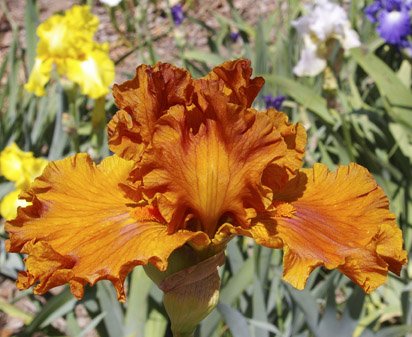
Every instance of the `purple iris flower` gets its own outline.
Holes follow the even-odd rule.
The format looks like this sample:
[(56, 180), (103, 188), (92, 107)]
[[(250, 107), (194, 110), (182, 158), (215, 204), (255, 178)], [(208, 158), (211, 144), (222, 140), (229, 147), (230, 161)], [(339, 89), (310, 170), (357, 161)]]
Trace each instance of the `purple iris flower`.
[(273, 108), (277, 110), (280, 110), (284, 101), (286, 98), (286, 97), (282, 95), (276, 96), (270, 94), (268, 95), (263, 96), (264, 102), (265, 100), (266, 109)]
[(229, 35), (229, 36), (232, 41), (232, 42), (236, 42), (239, 38), (240, 37), (240, 33), (238, 31), (236, 32), (231, 32)]
[(177, 26), (181, 25), (185, 17), (183, 10), (183, 8), (181, 4), (177, 4), (171, 7), (171, 12), (173, 20), (176, 26)]
[(390, 12), (384, 11), (378, 14), (378, 25), (377, 30), (382, 38), (389, 43), (402, 47), (407, 40), (408, 35), (410, 35), (412, 31), (411, 21), (409, 11), (405, 10), (399, 11), (395, 10)]
[(411, 18), (409, 13), (412, 8), (412, 0), (375, 0), (372, 4), (365, 8), (365, 16), (373, 23), (378, 23), (377, 30), (379, 34), (387, 43), (395, 45), (401, 48), (410, 48), (412, 45), (408, 38), (412, 32), (412, 27)]
[(365, 8), (364, 12), (367, 18), (370, 22), (375, 23), (377, 22), (377, 18), (376, 17), (378, 13), (381, 9), (382, 8), (380, 3), (376, 1), (376, 2), (373, 3)]

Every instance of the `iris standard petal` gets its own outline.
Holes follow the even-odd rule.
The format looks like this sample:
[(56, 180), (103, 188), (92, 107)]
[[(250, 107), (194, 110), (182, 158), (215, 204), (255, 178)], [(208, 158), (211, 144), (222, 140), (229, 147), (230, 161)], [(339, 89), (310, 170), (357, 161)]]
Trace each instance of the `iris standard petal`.
[(190, 74), (186, 71), (168, 64), (159, 63), (153, 67), (142, 65), (137, 68), (135, 77), (131, 80), (127, 81), (120, 85), (114, 85), (113, 92), (116, 104), (120, 110), (116, 114), (112, 120), (108, 123), (109, 145), (111, 150), (115, 153), (124, 158), (138, 160), (142, 152), (151, 140), (154, 130), (156, 122), (162, 115), (166, 113), (168, 108), (177, 104), (184, 105), (190, 105), (193, 90)]
[(210, 73), (203, 78), (206, 80), (221, 80), (225, 85), (223, 92), (227, 93), (230, 98), (230, 102), (248, 107), (250, 107), (264, 84), (264, 79), (261, 77), (251, 78), (252, 72), (251, 64), (249, 60), (241, 59), (240, 60), (228, 61), (212, 69)]
[(78, 84), (81, 88), (82, 94), (86, 95), (93, 99), (96, 99), (109, 93), (109, 87), (112, 83), (115, 76), (114, 63), (110, 58), (108, 52), (108, 46), (104, 45), (96, 45), (94, 49), (87, 53), (83, 59), (69, 59), (65, 60), (59, 71), (62, 75), (66, 75), (68, 79)]

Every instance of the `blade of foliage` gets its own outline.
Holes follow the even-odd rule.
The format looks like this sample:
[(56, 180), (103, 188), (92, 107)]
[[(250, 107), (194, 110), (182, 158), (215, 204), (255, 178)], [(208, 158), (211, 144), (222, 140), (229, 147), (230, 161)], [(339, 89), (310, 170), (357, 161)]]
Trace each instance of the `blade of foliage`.
[(412, 127), (412, 120), (410, 117), (410, 110), (412, 107), (412, 95), (411, 90), (407, 88), (390, 68), (385, 63), (372, 53), (366, 53), (361, 49), (355, 48), (350, 51), (352, 56), (363, 69), (375, 82), (383, 96), (387, 98), (392, 108), (387, 111), (395, 121), (398, 121), (403, 123), (409, 127)]
[(120, 304), (117, 299), (115, 292), (110, 282), (106, 281), (102, 281), (97, 284), (97, 291), (96, 296), (101, 307), (101, 311), (105, 313), (105, 317), (103, 319), (106, 329), (110, 337), (117, 336), (124, 336), (124, 330), (123, 320), (124, 322), (123, 312)]
[(30, 72), (33, 67), (35, 59), (36, 51), (37, 38), (36, 31), (37, 22), (38, 22), (37, 8), (35, 4), (35, 0), (27, 0), (26, 2), (24, 15), (25, 29), (26, 45), (26, 49), (28, 69)]
[(236, 310), (232, 308), (229, 305), (222, 303), (217, 304), (217, 309), (221, 314), (224, 320), (228, 326), (233, 336), (240, 337), (251, 337), (250, 330), (249, 332), (249, 327), (245, 318), (245, 317)]
[(334, 120), (328, 110), (325, 99), (320, 96), (315, 92), (311, 89), (293, 80), (284, 77), (276, 76), (268, 77), (268, 82), (278, 87), (280, 91), (289, 96), (310, 110), (318, 116), (324, 123), (334, 125)]
[(147, 276), (142, 268), (135, 268), (132, 273), (129, 285), (129, 292), (127, 305), (127, 309), (125, 313), (124, 329), (126, 336), (136, 336), (143, 337), (142, 331), (144, 331), (145, 321), (148, 314), (149, 292), (153, 285), (153, 283), (148, 276)]
[(50, 323), (53, 319), (60, 317), (68, 312), (74, 308), (76, 300), (72, 295), (67, 287), (60, 293), (50, 298), (50, 299), (36, 315), (33, 320), (24, 330), (27, 335), (31, 335), (41, 327), (43, 327)]

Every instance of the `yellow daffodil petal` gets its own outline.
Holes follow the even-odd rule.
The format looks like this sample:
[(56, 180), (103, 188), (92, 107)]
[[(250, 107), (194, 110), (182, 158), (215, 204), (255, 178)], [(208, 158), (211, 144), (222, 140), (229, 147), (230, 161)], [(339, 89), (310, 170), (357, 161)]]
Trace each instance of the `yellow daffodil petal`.
[(37, 96), (42, 96), (46, 93), (44, 88), (49, 81), (53, 63), (51, 59), (45, 59), (35, 58), (35, 62), (28, 81), (24, 87), (27, 91), (33, 93)]
[(90, 6), (86, 5), (75, 5), (68, 9), (65, 13), (65, 18), (67, 22), (67, 26), (78, 31), (82, 33), (84, 39), (91, 39), (96, 32), (99, 24), (99, 18), (90, 11)]
[(27, 270), (19, 274), (18, 287), (23, 290), (35, 284), (35, 293), (42, 294), (51, 288), (68, 282), (75, 297), (82, 298), (85, 284), (92, 284), (102, 279), (108, 279), (114, 284), (120, 301), (125, 299), (123, 280), (134, 266), (151, 263), (161, 270), (166, 270), (169, 255), (177, 248), (185, 244), (188, 240), (205, 239), (205, 234), (186, 231), (180, 231), (171, 235), (167, 234), (167, 227), (157, 210), (151, 206), (138, 206), (139, 193), (131, 188), (127, 182), (129, 175), (135, 164), (115, 156), (107, 158), (98, 165), (94, 164), (86, 154), (79, 154), (72, 157), (50, 163), (42, 174), (22, 196), (32, 205), (24, 208), (20, 208), (16, 219), (5, 224), (11, 239), (6, 244), (8, 251), (28, 254), (25, 263)]
[(0, 175), (4, 176), (7, 180), (15, 182), (21, 181), (24, 169), (23, 160), (29, 160), (33, 158), (33, 153), (29, 152), (22, 151), (15, 143), (10, 143), (4, 150), (0, 152)]
[(108, 54), (107, 48), (101, 47), (97, 47), (87, 53), (84, 59), (80, 60), (74, 59), (68, 59), (64, 62), (64, 66), (60, 67), (59, 71), (66, 76), (70, 80), (78, 84), (80, 87), (83, 94), (95, 99), (105, 95), (109, 92), (109, 87), (113, 81), (115, 73), (114, 70), (114, 64)]
[(402, 232), (397, 228), (394, 215), (388, 211), (388, 200), (369, 172), (357, 164), (339, 167), (336, 172), (330, 172), (325, 165), (315, 164), (314, 169), (304, 169), (294, 178), (275, 196), (274, 209), (271, 213), (261, 214), (254, 219), (255, 224), (249, 232), (261, 244), (276, 248), (284, 247), (284, 279), (299, 289), (303, 288), (310, 273), (316, 266), (324, 266), (329, 269), (337, 268), (369, 293), (385, 282), (388, 270), (399, 274), (401, 267), (406, 261), (406, 253), (402, 248)]
[(19, 194), (22, 192), (19, 190), (15, 190), (5, 195), (0, 201), (0, 216), (7, 220), (10, 220), (15, 218), (17, 214), (17, 211), (18, 207), (25, 207), (30, 204), (29, 203), (23, 199), (19, 199)]
[(3, 150), (0, 154), (0, 175), (11, 181), (15, 182), (16, 188), (19, 189), (25, 189), (35, 178), (41, 174), (48, 161), (42, 158), (35, 158), (32, 152), (27, 152), (23, 151), (14, 143), (12, 143)]
[(158, 63), (153, 67), (142, 65), (137, 68), (135, 78), (120, 85), (114, 85), (113, 90), (115, 101), (120, 110), (116, 114), (112, 120), (108, 123), (109, 145), (111, 150), (118, 155), (128, 159), (138, 160), (142, 152), (150, 142), (153, 134), (156, 122), (171, 106), (178, 104), (183, 105), (190, 104), (193, 91), (190, 74), (186, 71), (168, 64)]
[(77, 5), (66, 11), (64, 15), (57, 14), (52, 16), (38, 26), (37, 33), (39, 40), (37, 51), (37, 55), (44, 59), (56, 59), (73, 58), (77, 59), (81, 57), (93, 47), (93, 36), (97, 28), (99, 21), (97, 17), (90, 12), (89, 6), (79, 6)]

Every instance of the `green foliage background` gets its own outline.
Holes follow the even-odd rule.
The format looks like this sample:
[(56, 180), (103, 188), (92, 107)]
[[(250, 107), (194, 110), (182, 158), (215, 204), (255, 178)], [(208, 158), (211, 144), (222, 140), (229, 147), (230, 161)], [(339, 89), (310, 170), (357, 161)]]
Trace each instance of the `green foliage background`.
[[(282, 109), (294, 120), (305, 124), (309, 137), (305, 162), (308, 167), (315, 162), (323, 162), (331, 168), (354, 161), (368, 168), (388, 195), (404, 236), (406, 249), (410, 251), (412, 243), (412, 117), (411, 60), (378, 38), (373, 26), (362, 16), (366, 1), (352, 1), (349, 6), (350, 20), (360, 36), (364, 47), (352, 50), (343, 60), (336, 45), (336, 59), (329, 60), (332, 66), (340, 62), (340, 70), (332, 69), (332, 79), (336, 81), (336, 89), (325, 88), (325, 78), (322, 74), (314, 78), (296, 78), (291, 71), (297, 60), (301, 42), (290, 24), (301, 12), (301, 2), (296, 0), (278, 1), (273, 11), (253, 25), (243, 19), (229, 0), (231, 10), (228, 18), (215, 14), (220, 27), (214, 29), (207, 22), (191, 16), (195, 1), (185, 3), (187, 19), (208, 32), (208, 51), (194, 48), (177, 32), (171, 20), (167, 33), (174, 38), (177, 49), (174, 62), (189, 69), (194, 76), (201, 76), (211, 68), (227, 59), (242, 57), (252, 60), (255, 75), (264, 76), (266, 84), (256, 106), (263, 109), (262, 94), (283, 94), (289, 96)], [(238, 337), (255, 336), (371, 337), (412, 336), (412, 266), (405, 267), (400, 278), (390, 274), (387, 284), (368, 296), (338, 272), (319, 269), (312, 274), (305, 291), (298, 291), (282, 282), (282, 252), (256, 246), (245, 238), (232, 239), (227, 250), (227, 262), (221, 270), (222, 287), (219, 307), (199, 326), (196, 337), (234, 336)], [(21, 70), (27, 75), (33, 66), (36, 44), (35, 28), (39, 22), (38, 7), (35, 0), (26, 0), (24, 27), (19, 28), (12, 18), (4, 1), (0, 5), (12, 28), (13, 39), (6, 56), (0, 62), (0, 150), (15, 140), (23, 149), (52, 160), (66, 156), (79, 150), (91, 152), (97, 160), (108, 155), (104, 123), (117, 111), (111, 98), (95, 101), (79, 95), (70, 98), (56, 79), (49, 84), (46, 97), (38, 98), (24, 91)], [(103, 282), (88, 290), (83, 301), (76, 301), (66, 288), (56, 295), (34, 296), (31, 291), (18, 292), (15, 297), (7, 300), (0, 298), (0, 310), (8, 316), (20, 318), (25, 324), (18, 335), (31, 336), (38, 332), (51, 336), (87, 336), (92, 330), (100, 336), (115, 337), (128, 336), (170, 336), (167, 317), (162, 304), (162, 295), (140, 268), (136, 268), (127, 280), (128, 299), (125, 304), (118, 303), (111, 284)], [(116, 60), (119, 64), (126, 58), (134, 58), (136, 64), (158, 62), (154, 39), (149, 30), (148, 1), (124, 0), (119, 6), (107, 9), (114, 26), (129, 43), (130, 51)], [(17, 270), (22, 269), (22, 256), (5, 253), (4, 242), (6, 235), (1, 225), (0, 229), (1, 241), (0, 272), (3, 278), (15, 279)], [(31, 302), (36, 309), (35, 313), (27, 313), (14, 304), (23, 298)], [(229, 36), (230, 30), (240, 30), (242, 48), (234, 48)], [(91, 319), (80, 327), (76, 308), (81, 304)], [(12, 189), (12, 184), (0, 179), (0, 198)], [(64, 331), (57, 329), (54, 321), (63, 316), (66, 326)], [(17, 42), (20, 28), (25, 31), (25, 48)], [(131, 5), (136, 9), (134, 15), (129, 9)], [(125, 23), (125, 30), (121, 30), (121, 22)]]

